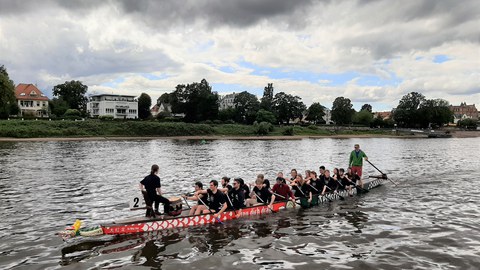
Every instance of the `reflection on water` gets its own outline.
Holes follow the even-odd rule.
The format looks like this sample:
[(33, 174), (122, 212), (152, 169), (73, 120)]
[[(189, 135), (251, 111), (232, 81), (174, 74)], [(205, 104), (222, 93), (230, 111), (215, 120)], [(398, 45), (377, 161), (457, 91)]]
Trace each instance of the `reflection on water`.
[[(479, 193), (470, 191), (480, 183), (480, 140), (476, 138), (435, 140), (415, 139), (310, 139), (286, 141), (209, 141), (206, 145), (194, 140), (166, 140), (0, 143), (0, 268), (30, 269), (59, 268), (124, 268), (201, 269), (310, 269), (316, 267), (357, 269), (475, 269), (480, 263), (480, 239), (478, 219), (480, 215)], [(78, 242), (65, 243), (54, 234), (80, 217), (88, 226), (139, 214), (129, 211), (126, 199), (138, 193), (137, 184), (149, 170), (150, 164), (157, 163), (161, 166), (160, 177), (168, 197), (191, 191), (196, 180), (206, 182), (224, 175), (242, 178), (251, 183), (258, 173), (265, 173), (267, 178), (274, 179), (275, 173), (295, 168), (302, 172), (307, 169), (317, 170), (320, 165), (328, 167), (346, 167), (353, 143), (360, 143), (372, 162), (400, 184), (398, 188), (388, 183), (367, 194), (305, 210), (288, 210), (265, 216), (232, 221), (221, 225), (212, 225), (124, 236), (103, 236)], [(367, 165), (364, 170), (367, 177), (377, 172)]]

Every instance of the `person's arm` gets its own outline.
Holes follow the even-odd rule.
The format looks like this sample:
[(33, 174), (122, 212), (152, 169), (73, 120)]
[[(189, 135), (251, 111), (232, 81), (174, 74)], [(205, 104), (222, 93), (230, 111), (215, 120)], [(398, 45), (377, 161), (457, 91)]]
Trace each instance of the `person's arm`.
[(218, 190), (224, 193), (226, 193), (230, 190), (227, 188), (218, 188)]
[(140, 191), (143, 191), (141, 192), (145, 191), (146, 192), (145, 188), (143, 184), (139, 183), (139, 187)]
[(161, 187), (157, 187), (156, 190), (156, 191), (158, 195), (162, 195)]
[(312, 193), (310, 190), (309, 195), (309, 200), (308, 200), (310, 204), (312, 200)]
[(366, 154), (364, 154), (366, 153), (362, 151), (364, 157), (367, 162), (368, 160), (368, 158)]
[(197, 196), (201, 194), (206, 194), (209, 192), (206, 190), (199, 190), (195, 192), (194, 195)]
[(214, 217), (217, 218), (224, 212), (227, 208), (228, 207), (226, 202), (224, 202), (222, 207), (219, 212), (214, 214)]
[(324, 185), (321, 195), (323, 196), (324, 195), (327, 188), (327, 185)]
[(353, 156), (352, 154), (354, 153), (352, 151), (349, 158), (349, 166), (347, 167), (351, 167), (352, 166)]
[(293, 190), (288, 189), (288, 193), (289, 193), (290, 200), (295, 201), (295, 197), (292, 191)]
[(270, 208), (273, 204), (276, 198), (274, 194), (272, 194), (271, 197), (270, 204), (269, 202), (269, 206)]
[(199, 199), (199, 197), (203, 196), (201, 195), (196, 196), (196, 195), (189, 197), (185, 195), (184, 194), (184, 198), (188, 200), (194, 201), (198, 201)]
[[(249, 195), (250, 195), (250, 198), (256, 198), (255, 193), (255, 186), (251, 191)], [(241, 195), (241, 192), (240, 193)]]

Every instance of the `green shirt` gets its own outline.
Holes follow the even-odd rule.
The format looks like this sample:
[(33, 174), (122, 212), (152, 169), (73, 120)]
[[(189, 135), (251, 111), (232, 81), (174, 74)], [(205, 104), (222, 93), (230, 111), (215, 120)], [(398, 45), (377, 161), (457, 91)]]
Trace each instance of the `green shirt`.
[(363, 158), (368, 156), (361, 150), (360, 149), (357, 157), (357, 155), (355, 151), (355, 150), (351, 152), (349, 161), (349, 165), (352, 166), (363, 166)]

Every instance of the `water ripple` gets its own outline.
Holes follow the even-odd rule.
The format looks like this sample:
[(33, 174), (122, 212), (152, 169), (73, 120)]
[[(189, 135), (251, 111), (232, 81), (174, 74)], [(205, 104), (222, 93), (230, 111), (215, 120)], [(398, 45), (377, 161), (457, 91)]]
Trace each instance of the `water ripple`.
[[(203, 269), (207, 268), (252, 269), (311, 269), (313, 264), (317, 268), (340, 269), (475, 269), (480, 265), (480, 224), (480, 196), (475, 187), (480, 183), (479, 138), (434, 140), (416, 139), (365, 138), (361, 139), (309, 139), (290, 141), (244, 141), (240, 140), (212, 141), (202, 145), (197, 141), (171, 140), (38, 142), (0, 143), (0, 248), (0, 268), (10, 269), (81, 268), (122, 268)], [(292, 168), (318, 170), (319, 165), (346, 167), (353, 143), (360, 143), (372, 162), (398, 183), (399, 188), (389, 183), (364, 195), (333, 202), (308, 210), (290, 210), (267, 216), (238, 220), (222, 224), (126, 236), (105, 236), (78, 243), (65, 243), (54, 234), (78, 218), (91, 225), (140, 214), (128, 211), (126, 199), (138, 193), (138, 184), (153, 163), (159, 164), (163, 188), (169, 196), (191, 191), (194, 182), (218, 179), (222, 176), (241, 177), (251, 183), (259, 172), (272, 180), (278, 171), (288, 172)], [(378, 174), (373, 167), (365, 166), (365, 176)]]

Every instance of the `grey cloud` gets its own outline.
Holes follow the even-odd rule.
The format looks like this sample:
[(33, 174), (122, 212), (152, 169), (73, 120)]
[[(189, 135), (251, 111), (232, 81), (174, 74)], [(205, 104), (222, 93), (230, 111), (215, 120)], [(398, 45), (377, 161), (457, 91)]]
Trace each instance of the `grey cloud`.
[[(204, 22), (208, 27), (213, 28), (221, 26), (242, 27), (249, 26), (257, 23), (262, 20), (277, 20), (286, 22), (290, 26), (303, 25), (306, 16), (301, 15), (307, 13), (308, 7), (314, 2), (311, 0), (298, 0), (294, 1), (284, 0), (267, 0), (263, 1), (251, 0), (244, 0), (240, 1), (232, 0), (208, 1), (203, 0), (195, 1), (141, 1), (125, 0), (121, 2), (121, 6), (125, 13), (134, 15), (140, 20), (145, 21), (148, 25), (157, 26), (183, 25), (198, 22)], [(292, 16), (295, 12), (299, 16)]]
[(368, 30), (354, 34), (340, 41), (339, 46), (352, 47), (359, 47), (369, 50), (374, 58), (377, 59), (393, 57), (395, 54), (412, 50), (427, 50), (432, 47), (438, 46), (447, 42), (461, 40), (479, 44), (480, 9), (475, 1), (465, 1), (459, 2), (449, 1), (360, 1), (358, 13), (351, 18)]
[(186, 25), (200, 21), (205, 23), (210, 27), (225, 26), (242, 27), (252, 25), (262, 20), (278, 19), (280, 21), (285, 22), (292, 26), (304, 24), (305, 16), (309, 7), (316, 1), (312, 0), (265, 0), (261, 1), (255, 0), (213, 0), (179, 1), (135, 0), (104, 1), (82, 0), (73, 1), (55, 0), (35, 1), (37, 0), (24, 0), (20, 1), (12, 0), (0, 0), (0, 14), (11, 14), (13, 15), (28, 12), (35, 12), (35, 10), (58, 7), (69, 10), (73, 13), (84, 12), (106, 5), (118, 6), (126, 15), (131, 15), (153, 27), (162, 27), (167, 28), (173, 25)]

